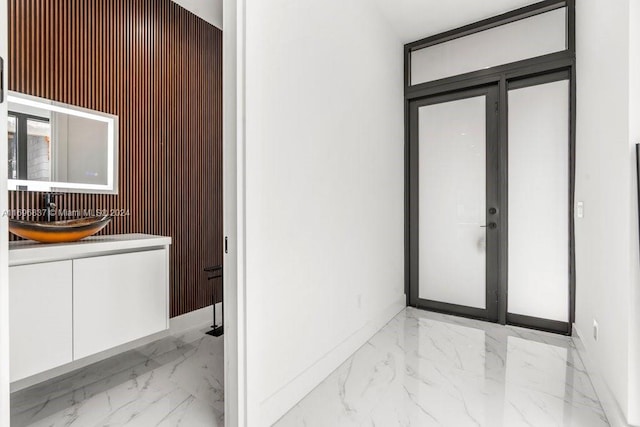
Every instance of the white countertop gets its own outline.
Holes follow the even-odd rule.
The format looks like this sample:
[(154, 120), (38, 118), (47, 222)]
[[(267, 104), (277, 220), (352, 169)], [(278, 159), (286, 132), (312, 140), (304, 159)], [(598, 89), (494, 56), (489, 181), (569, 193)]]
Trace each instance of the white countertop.
[(171, 244), (171, 237), (142, 234), (120, 234), (117, 235), (92, 236), (76, 242), (51, 244), (40, 243), (28, 240), (22, 241), (9, 242), (9, 266), (29, 264), (97, 256), (106, 254), (140, 250), (166, 246)]

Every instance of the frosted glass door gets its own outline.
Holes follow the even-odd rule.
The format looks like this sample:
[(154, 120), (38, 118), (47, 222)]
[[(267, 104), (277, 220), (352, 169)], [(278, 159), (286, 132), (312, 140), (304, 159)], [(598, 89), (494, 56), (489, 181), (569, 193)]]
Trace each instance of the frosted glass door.
[(561, 332), (569, 329), (570, 237), (570, 85), (568, 72), (555, 72), (506, 82), (506, 95), (501, 103), (497, 85), (410, 100), (409, 107), (408, 204), (409, 304), (414, 307)]
[[(487, 222), (487, 152), (488, 118), (488, 106), (487, 93), (476, 96), (419, 106), (417, 110), (418, 170), (418, 299), (425, 301), (427, 305), (440, 304), (439, 308), (454, 312), (460, 311), (464, 314), (476, 314), (487, 309), (487, 237), (498, 225), (489, 218), (491, 228)], [(463, 307), (475, 309), (478, 313), (466, 312)]]
[(508, 198), (509, 202), (508, 265), (508, 313), (568, 323), (569, 254), (569, 80), (563, 80), (510, 90), (508, 94), (509, 108), (508, 130), (509, 144), (509, 181)]

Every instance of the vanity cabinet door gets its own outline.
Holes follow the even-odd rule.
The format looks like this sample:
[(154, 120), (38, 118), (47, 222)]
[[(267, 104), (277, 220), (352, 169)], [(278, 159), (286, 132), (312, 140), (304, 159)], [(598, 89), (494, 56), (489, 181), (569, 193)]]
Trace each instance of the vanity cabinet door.
[(168, 328), (168, 302), (167, 251), (162, 249), (73, 260), (74, 291), (73, 296), (74, 360), (79, 359), (164, 330)]
[(10, 377), (12, 382), (36, 374), (72, 361), (72, 260), (9, 267), (10, 329)]

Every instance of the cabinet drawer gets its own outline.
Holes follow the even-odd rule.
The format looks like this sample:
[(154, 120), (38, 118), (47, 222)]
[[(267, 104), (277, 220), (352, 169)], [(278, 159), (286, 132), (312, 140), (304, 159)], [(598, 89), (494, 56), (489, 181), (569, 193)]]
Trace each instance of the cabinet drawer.
[(148, 251), (121, 254), (73, 260), (73, 300), (74, 360), (79, 359), (160, 331), (167, 329), (168, 318), (167, 311), (167, 250), (161, 249)]
[(36, 374), (72, 361), (72, 260), (9, 267), (10, 331), (10, 361), (11, 365), (10, 376), (12, 382)]

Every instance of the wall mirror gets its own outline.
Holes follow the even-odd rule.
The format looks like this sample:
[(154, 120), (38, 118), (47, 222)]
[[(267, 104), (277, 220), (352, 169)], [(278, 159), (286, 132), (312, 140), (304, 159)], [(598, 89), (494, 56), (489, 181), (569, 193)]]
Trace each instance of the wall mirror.
[(15, 92), (9, 92), (7, 97), (8, 105), (8, 185), (10, 190), (51, 191), (116, 194), (118, 190), (117, 181), (118, 117), (112, 115), (60, 103)]

